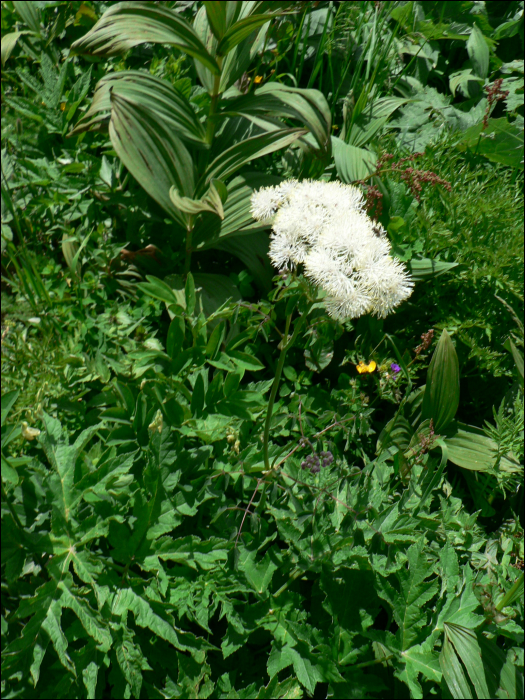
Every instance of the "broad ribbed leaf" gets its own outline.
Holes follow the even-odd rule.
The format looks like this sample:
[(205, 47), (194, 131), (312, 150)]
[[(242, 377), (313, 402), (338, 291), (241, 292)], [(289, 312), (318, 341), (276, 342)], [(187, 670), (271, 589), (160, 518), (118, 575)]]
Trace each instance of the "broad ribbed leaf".
[(144, 42), (167, 44), (174, 46), (192, 56), (204, 65), (214, 74), (219, 74), (220, 70), (216, 61), (209, 53), (193, 28), (180, 14), (169, 8), (152, 3), (132, 2), (122, 2), (111, 6), (91, 30), (83, 37), (75, 42), (71, 48), (72, 54), (85, 54), (99, 56), (107, 56), (116, 55)]
[(490, 52), (484, 36), (482, 32), (475, 22), (468, 40), (466, 46), (475, 74), (484, 79), (488, 77)]
[(423, 419), (432, 419), (435, 431), (438, 432), (448, 424), (455, 416), (459, 403), (459, 365), (457, 355), (453, 344), (447, 331), (444, 329), (433, 355), (431, 363), (428, 371), (425, 391), (423, 399), (422, 414)]
[(472, 699), (473, 695), (464, 671), (453, 646), (446, 635), (444, 644), (439, 658), (441, 669), (449, 690), (455, 700), (468, 700)]
[(429, 279), (437, 277), (449, 271), (458, 265), (460, 263), (431, 260), (427, 258), (422, 258), (420, 259), (411, 259), (408, 263), (412, 277), (415, 281), (425, 281)]
[(322, 151), (327, 154), (330, 149), (331, 114), (328, 104), (322, 93), (316, 90), (299, 89), (288, 87), (279, 83), (272, 82), (260, 87), (254, 94), (246, 95), (232, 101), (226, 101), (222, 103), (223, 114), (228, 116), (237, 115), (252, 119), (263, 116), (276, 117), (280, 119), (288, 117), (298, 120), (301, 124), (306, 126), (314, 136)]
[(208, 192), (199, 200), (192, 199), (188, 197), (181, 196), (175, 187), (170, 188), (170, 197), (174, 205), (179, 209), (185, 213), (196, 215), (205, 212), (210, 212), (218, 216), (222, 220), (224, 217), (223, 200), (219, 192), (218, 186), (226, 199), (227, 193), (226, 186), (219, 180), (212, 180)]
[(168, 82), (149, 74), (137, 71), (125, 71), (106, 75), (98, 82), (94, 94), (92, 104), (69, 135), (73, 135), (88, 130), (101, 130), (107, 128), (111, 114), (111, 93), (120, 96), (150, 113), (153, 119), (162, 120), (167, 129), (175, 132), (180, 139), (202, 147), (207, 145), (205, 139), (205, 129), (195, 113), (190, 102)]
[(224, 220), (220, 221), (216, 216), (204, 215), (197, 221), (192, 238), (194, 248), (200, 250), (217, 247), (218, 242), (223, 242), (225, 238), (232, 238), (236, 236), (245, 236), (257, 231), (268, 229), (268, 225), (262, 225), (253, 219), (251, 212), (251, 197), (255, 188), (278, 184), (281, 180), (280, 178), (259, 173), (246, 173), (234, 178), (227, 186), (228, 196), (223, 205), (224, 213)]
[(204, 1), (208, 22), (215, 36), (219, 40), (221, 40), (226, 30), (227, 12), (227, 7), (229, 3), (223, 0), (216, 0), (214, 1)]
[[(261, 27), (256, 29), (239, 44), (224, 56), (221, 68), (221, 75), (219, 87), (219, 94), (223, 93), (238, 79), (244, 74), (262, 47), (268, 30), (269, 20)], [(194, 29), (210, 54), (215, 57), (218, 41), (210, 26), (207, 13), (205, 7), (201, 7), (194, 20)], [(249, 17), (249, 13), (254, 9), (253, 3), (245, 2), (233, 2), (228, 4), (227, 13), (227, 25), (239, 18)], [(214, 74), (201, 63), (195, 59), (195, 66), (199, 79), (210, 95), (214, 89)]]
[(453, 644), (457, 653), (464, 665), (471, 681), (473, 683), (478, 698), (490, 698), (481, 656), (481, 650), (474, 631), (456, 624), (444, 622), (444, 626), (445, 634)]
[(372, 174), (375, 170), (377, 159), (376, 155), (364, 149), (349, 145), (337, 137), (332, 136), (331, 139), (333, 152), (337, 173), (340, 179), (345, 183), (349, 184), (365, 178)]
[[(451, 431), (451, 435), (446, 437), (446, 442), (449, 460), (460, 467), (474, 471), (491, 471), (496, 463), (498, 452), (498, 448), (496, 443), (479, 429), (469, 425), (458, 423), (456, 430)], [(500, 456), (499, 468), (509, 473), (519, 473), (522, 469), (517, 461), (513, 459), (512, 455)]]
[(18, 40), (20, 36), (33, 33), (29, 31), (18, 31), (10, 33), (4, 35), (1, 40), (1, 58), (2, 66), (4, 65), (15, 47)]
[[(207, 318), (228, 300), (237, 301), (241, 299), (240, 293), (232, 281), (224, 275), (201, 273), (197, 273), (193, 275), (195, 286), (195, 293), (196, 301), (195, 316), (202, 312)], [(159, 282), (164, 286), (168, 286), (176, 301), (167, 302), (169, 316), (173, 319), (175, 315), (169, 308), (170, 304), (176, 303), (186, 309), (185, 283), (182, 275), (175, 274), (167, 276), (163, 281), (153, 277), (147, 277), (150, 284), (154, 284), (156, 288), (160, 287)], [(145, 285), (141, 283), (141, 289), (150, 293), (149, 289), (145, 289)]]
[(306, 129), (296, 128), (294, 129), (281, 129), (273, 132), (260, 134), (245, 140), (236, 144), (217, 157), (209, 166), (205, 175), (206, 184), (213, 178), (225, 179), (249, 162), (287, 146), (306, 133)]
[(160, 120), (154, 118), (151, 112), (115, 93), (111, 93), (112, 114), (109, 126), (109, 135), (116, 152), (124, 164), (150, 196), (162, 206), (168, 214), (184, 225), (185, 217), (175, 206), (169, 196), (170, 189), (173, 185), (185, 196), (192, 197), (194, 192), (193, 169), (193, 161), (185, 146)]
[(274, 15), (270, 14), (252, 15), (240, 20), (234, 24), (227, 30), (217, 47), (217, 54), (221, 56), (225, 55), (245, 39), (257, 29), (264, 25), (280, 12)]

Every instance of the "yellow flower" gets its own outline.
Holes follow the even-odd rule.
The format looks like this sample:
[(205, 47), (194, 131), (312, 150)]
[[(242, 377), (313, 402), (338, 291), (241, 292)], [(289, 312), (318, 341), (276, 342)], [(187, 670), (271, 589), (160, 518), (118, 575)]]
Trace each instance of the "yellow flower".
[(360, 374), (365, 373), (372, 373), (376, 368), (376, 362), (372, 360), (367, 366), (363, 361), (360, 361), (358, 365), (356, 366), (357, 370)]
[(263, 76), (256, 76), (254, 79), (254, 83), (257, 84), (261, 83), (263, 80)]

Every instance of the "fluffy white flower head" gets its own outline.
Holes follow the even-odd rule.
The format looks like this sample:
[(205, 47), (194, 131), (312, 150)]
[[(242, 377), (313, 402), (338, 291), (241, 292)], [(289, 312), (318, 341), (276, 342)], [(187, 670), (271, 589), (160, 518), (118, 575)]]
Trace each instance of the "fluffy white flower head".
[(384, 318), (412, 294), (413, 282), (403, 264), (390, 256), (390, 245), (383, 228), (366, 215), (363, 195), (358, 188), (338, 182), (288, 180), (275, 187), (262, 188), (251, 195), (252, 214), (255, 219), (263, 221), (273, 218), (269, 255), (272, 262), (279, 270), (294, 268), (303, 263), (305, 275), (327, 293), (325, 304), (329, 315), (340, 321), (370, 313)]

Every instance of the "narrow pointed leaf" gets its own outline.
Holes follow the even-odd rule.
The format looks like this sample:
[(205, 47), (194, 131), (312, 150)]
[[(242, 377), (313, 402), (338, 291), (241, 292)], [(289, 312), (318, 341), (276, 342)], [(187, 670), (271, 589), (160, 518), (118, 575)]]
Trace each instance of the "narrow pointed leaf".
[(432, 419), (435, 431), (438, 432), (448, 424), (455, 416), (459, 403), (459, 364), (456, 352), (449, 335), (444, 329), (436, 348), (428, 371), (425, 391), (423, 399), (422, 414), (423, 419)]
[(144, 42), (169, 44), (194, 57), (215, 74), (219, 74), (220, 70), (215, 59), (210, 55), (191, 25), (178, 13), (169, 8), (151, 3), (133, 2), (122, 2), (111, 6), (97, 23), (87, 34), (72, 45), (71, 53), (104, 56), (116, 55)]

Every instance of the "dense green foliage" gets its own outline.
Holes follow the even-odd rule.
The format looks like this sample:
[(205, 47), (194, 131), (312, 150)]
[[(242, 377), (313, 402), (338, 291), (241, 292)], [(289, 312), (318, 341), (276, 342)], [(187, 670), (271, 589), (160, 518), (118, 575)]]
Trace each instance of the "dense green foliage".
[[(202, 2), (2, 2), (2, 697), (63, 698), (523, 697), (523, 2)], [(276, 275), (268, 257), (269, 226), (254, 221), (249, 210), (252, 191), (287, 178), (337, 180), (363, 188), (369, 212), (386, 228), (396, 256), (409, 266), (416, 284), (411, 298), (384, 321), (368, 316), (338, 324), (326, 314), (320, 293), (300, 274)]]

